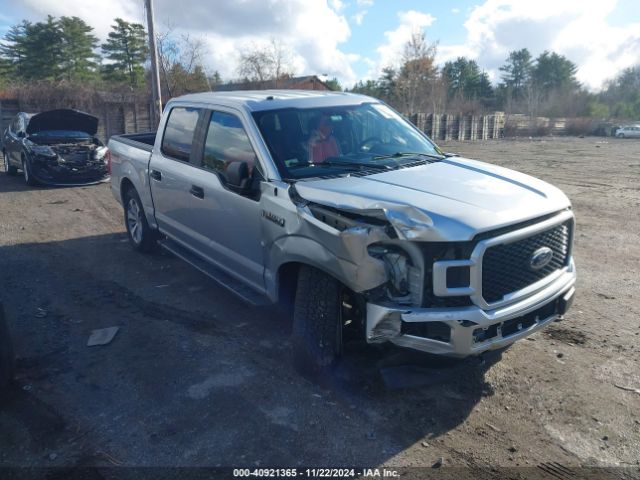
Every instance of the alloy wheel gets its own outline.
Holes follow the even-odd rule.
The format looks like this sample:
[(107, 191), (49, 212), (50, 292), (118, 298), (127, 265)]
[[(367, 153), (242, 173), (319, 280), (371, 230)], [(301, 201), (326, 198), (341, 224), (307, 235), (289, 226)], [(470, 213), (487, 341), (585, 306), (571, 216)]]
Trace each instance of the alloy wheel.
[(143, 234), (142, 229), (142, 218), (141, 216), (142, 212), (138, 204), (135, 199), (131, 198), (127, 205), (127, 221), (131, 237), (135, 244), (138, 245), (142, 242), (142, 238)]

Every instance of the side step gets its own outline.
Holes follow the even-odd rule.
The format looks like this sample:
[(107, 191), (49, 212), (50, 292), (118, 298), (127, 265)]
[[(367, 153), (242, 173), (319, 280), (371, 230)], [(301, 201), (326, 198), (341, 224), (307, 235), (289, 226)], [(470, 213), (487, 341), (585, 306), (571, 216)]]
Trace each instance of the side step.
[(263, 306), (272, 304), (272, 302), (264, 295), (236, 279), (219, 268), (207, 262), (172, 240), (166, 238), (158, 242), (160, 246), (172, 254), (182, 259), (212, 279), (221, 286), (237, 296), (242, 300), (253, 306)]

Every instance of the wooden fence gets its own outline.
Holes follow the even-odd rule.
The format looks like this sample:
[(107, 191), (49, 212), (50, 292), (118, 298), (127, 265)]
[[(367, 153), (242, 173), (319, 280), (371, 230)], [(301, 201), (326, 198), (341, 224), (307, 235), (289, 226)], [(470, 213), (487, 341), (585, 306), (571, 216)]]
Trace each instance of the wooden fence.
[(463, 115), (441, 114), (431, 114), (421, 113), (410, 115), (408, 119), (421, 130), (434, 140), (480, 140), (501, 138), (504, 132), (505, 120), (504, 112), (496, 112), (488, 115)]
[(23, 99), (0, 99), (0, 132), (3, 132), (17, 113), (22, 111), (27, 112), (38, 112), (58, 108), (73, 108), (84, 111), (99, 118), (98, 137), (105, 142), (113, 135), (125, 133), (134, 133), (155, 130), (156, 127), (151, 120), (151, 102), (136, 97), (116, 94), (98, 94), (90, 100), (73, 105), (62, 105), (55, 101)]

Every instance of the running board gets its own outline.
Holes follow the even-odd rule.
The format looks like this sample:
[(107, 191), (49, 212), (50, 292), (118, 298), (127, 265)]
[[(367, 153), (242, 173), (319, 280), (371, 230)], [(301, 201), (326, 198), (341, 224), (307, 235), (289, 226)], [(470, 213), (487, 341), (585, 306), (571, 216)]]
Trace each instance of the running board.
[(199, 257), (180, 245), (176, 242), (169, 239), (164, 239), (158, 242), (160, 246), (172, 254), (180, 258), (209, 277), (221, 286), (247, 303), (253, 306), (263, 306), (273, 304), (267, 297), (241, 282), (217, 267), (212, 265)]

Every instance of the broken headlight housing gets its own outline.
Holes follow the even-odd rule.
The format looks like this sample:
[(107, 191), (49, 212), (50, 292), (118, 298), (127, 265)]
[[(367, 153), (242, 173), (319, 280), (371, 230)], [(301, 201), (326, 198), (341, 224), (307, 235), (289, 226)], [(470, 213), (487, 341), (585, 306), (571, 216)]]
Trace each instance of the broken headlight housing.
[(43, 145), (35, 145), (30, 147), (29, 148), (30, 152), (34, 154), (34, 155), (46, 157), (56, 157), (57, 155), (55, 151), (49, 146)]
[(380, 259), (384, 264), (389, 281), (384, 285), (386, 296), (391, 301), (403, 304), (419, 305), (421, 300), (421, 269), (414, 264), (410, 255), (399, 247), (376, 244), (368, 246), (368, 252), (370, 256)]

